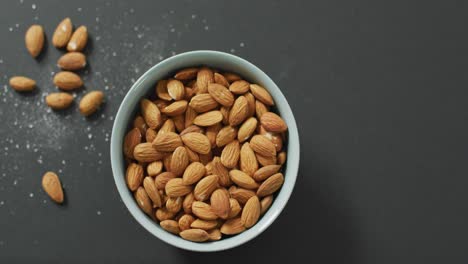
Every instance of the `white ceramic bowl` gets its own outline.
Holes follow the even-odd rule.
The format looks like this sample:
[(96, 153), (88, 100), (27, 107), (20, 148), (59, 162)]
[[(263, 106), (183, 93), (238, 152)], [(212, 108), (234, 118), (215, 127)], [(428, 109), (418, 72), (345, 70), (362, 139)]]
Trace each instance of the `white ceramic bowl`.
[[(236, 56), (222, 52), (202, 50), (184, 53), (171, 57), (159, 63), (148, 70), (134, 83), (121, 104), (114, 121), (111, 142), (111, 164), (116, 185), (123, 201), (134, 218), (146, 229), (156, 237), (174, 246), (189, 250), (207, 252), (224, 250), (238, 246), (254, 238), (268, 228), (281, 212), (285, 206), (293, 190), (298, 172), (300, 149), (298, 132), (294, 116), (288, 103), (278, 87), (266, 74), (250, 62)], [(144, 213), (138, 206), (126, 185), (125, 178), (125, 164), (122, 149), (124, 137), (130, 126), (135, 114), (139, 109), (139, 100), (153, 92), (156, 82), (161, 79), (170, 77), (179, 69), (200, 65), (206, 65), (215, 68), (236, 73), (251, 83), (257, 83), (269, 90), (276, 104), (276, 110), (288, 125), (287, 161), (284, 173), (285, 181), (269, 210), (261, 217), (256, 225), (240, 234), (213, 242), (197, 243), (185, 240), (164, 230)]]

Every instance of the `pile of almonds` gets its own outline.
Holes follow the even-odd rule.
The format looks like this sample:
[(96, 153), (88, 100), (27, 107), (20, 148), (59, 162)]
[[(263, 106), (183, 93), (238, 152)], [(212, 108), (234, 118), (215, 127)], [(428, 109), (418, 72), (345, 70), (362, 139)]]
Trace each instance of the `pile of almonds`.
[(224, 235), (236, 235), (255, 225), (262, 214), (266, 212), (273, 201), (273, 196), (282, 186), (284, 179), (281, 169), (287, 157), (282, 144), (286, 137), (287, 125), (281, 117), (269, 110), (275, 103), (266, 89), (256, 84), (251, 84), (234, 73), (222, 73), (206, 67), (183, 69), (167, 80), (161, 80), (156, 84), (154, 100), (142, 99), (140, 103), (141, 115), (137, 115), (133, 123), (133, 128), (125, 135), (123, 149), (127, 163), (126, 182), (141, 209), (160, 224), (162, 228), (187, 240), (198, 242), (218, 240)]
[[(83, 86), (83, 82), (80, 76), (73, 72), (83, 69), (86, 65), (86, 57), (81, 51), (85, 48), (88, 38), (87, 28), (84, 26), (80, 26), (73, 33), (73, 26), (70, 18), (66, 18), (60, 22), (55, 31), (52, 38), (52, 43), (56, 48), (61, 49), (66, 48), (68, 52), (58, 60), (57, 65), (63, 70), (55, 75), (53, 79), (53, 84), (64, 92), (51, 93), (45, 97), (46, 104), (54, 110), (60, 110), (68, 108), (73, 102), (74, 98), (71, 94), (67, 93)], [(26, 47), (30, 54), (35, 58), (41, 53), (44, 45), (44, 31), (41, 25), (33, 25), (26, 31), (25, 40)], [(89, 91), (81, 100), (79, 106), (80, 113), (86, 116), (90, 115), (96, 111), (102, 103), (104, 95), (101, 91)], [(33, 79), (22, 76), (13, 76), (9, 82), (11, 87), (17, 91), (22, 92), (32, 91), (36, 88), (36, 83)]]

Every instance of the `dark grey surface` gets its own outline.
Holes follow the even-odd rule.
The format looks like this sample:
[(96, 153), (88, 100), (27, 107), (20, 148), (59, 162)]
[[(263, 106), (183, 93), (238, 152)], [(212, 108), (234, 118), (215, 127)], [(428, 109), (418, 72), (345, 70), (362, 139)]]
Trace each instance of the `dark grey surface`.
[[(0, 263), (300, 263), (467, 263), (468, 259), (468, 176), (468, 142), (467, 7), (464, 1), (150, 1), (25, 1), (0, 1), (0, 186)], [(174, 53), (199, 49), (210, 49), (232, 52), (251, 61), (269, 74), (282, 90), (292, 107), (299, 125), (302, 145), (300, 171), (296, 188), (287, 207), (275, 223), (258, 238), (233, 250), (207, 254), (187, 252), (165, 244), (145, 231), (129, 214), (120, 200), (112, 178), (109, 157), (109, 141), (113, 117), (124, 95), (134, 80), (152, 65)], [(75, 25), (87, 25), (92, 37), (88, 50), (90, 67), (85, 75), (86, 90), (97, 89), (106, 91), (107, 104), (96, 116), (88, 120), (78, 115), (76, 107), (63, 113), (48, 112), (43, 102), (44, 94), (56, 90), (51, 83), (51, 73), (57, 71), (55, 63), (61, 52), (50, 46), (37, 62), (25, 52), (23, 36), (28, 25), (35, 23), (43, 24), (49, 40), (56, 25), (65, 16), (70, 16)], [(58, 206), (50, 202), (40, 187), (41, 175), (48, 170), (58, 171), (66, 188), (67, 205)], [(16, 93), (6, 86), (9, 77), (18, 74), (29, 75), (38, 81), (40, 91), (30, 96)]]

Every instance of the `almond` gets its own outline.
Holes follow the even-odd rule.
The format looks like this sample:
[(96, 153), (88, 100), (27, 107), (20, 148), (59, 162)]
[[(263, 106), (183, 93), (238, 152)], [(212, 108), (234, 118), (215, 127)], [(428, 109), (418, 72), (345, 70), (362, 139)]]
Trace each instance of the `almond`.
[(135, 163), (131, 163), (127, 168), (126, 173), (126, 182), (128, 187), (131, 191), (135, 191), (142, 184), (143, 178), (143, 172), (144, 174), (143, 167), (140, 165)]
[(185, 113), (185, 121), (184, 126), (187, 128), (193, 125), (193, 121), (197, 115), (197, 112), (190, 106), (188, 106)]
[(173, 220), (165, 220), (160, 222), (160, 226), (165, 230), (171, 233), (176, 234), (176, 235), (180, 233), (179, 225), (177, 221)]
[(206, 93), (207, 93), (208, 88), (208, 84), (213, 83), (214, 81), (213, 71), (211, 69), (204, 67), (199, 70), (197, 74), (197, 90), (198, 88), (197, 94)]
[(87, 43), (88, 36), (87, 29), (85, 26), (80, 26), (75, 30), (70, 39), (67, 45), (67, 50), (70, 51), (82, 51), (85, 47)]
[(193, 121), (194, 124), (203, 127), (212, 126), (222, 121), (223, 117), (220, 111), (210, 111), (197, 116)]
[(185, 147), (187, 152), (188, 157), (190, 162), (197, 162), (201, 159), (199, 159), (199, 155), (195, 152), (189, 148), (187, 147)]
[(188, 194), (187, 194), (184, 199), (183, 204), (183, 208), (184, 212), (188, 214), (192, 213), (192, 205), (195, 200), (193, 193), (192, 192)]
[(151, 202), (144, 188), (139, 186), (134, 195), (135, 197), (135, 199), (138, 205), (145, 213), (150, 215), (152, 212), (152, 207)]
[(233, 93), (239, 95), (240, 95), (244, 94), (248, 92), (250, 88), (250, 84), (247, 82), (243, 80), (239, 80), (234, 82), (229, 86), (229, 90)]
[(163, 165), (161, 161), (155, 161), (148, 164), (147, 168), (147, 172), (149, 176), (155, 177), (156, 176), (162, 172), (162, 167)]
[(148, 126), (147, 125), (142, 116), (138, 116), (134, 119), (133, 124), (133, 126), (139, 129), (141, 134), (144, 135), (146, 134), (146, 130)]
[(154, 179), (150, 177), (145, 177), (143, 181), (143, 186), (148, 196), (151, 200), (153, 203), (153, 207), (161, 207), (162, 205), (162, 199), (156, 186), (154, 182)]
[(67, 71), (63, 71), (56, 74), (53, 79), (53, 83), (58, 87), (63, 90), (70, 91), (79, 88), (83, 86), (83, 82), (81, 78), (76, 74), (72, 72)]
[(190, 241), (197, 242), (203, 242), (208, 240), (209, 239), (209, 235), (208, 234), (205, 230), (199, 229), (188, 229), (181, 232), (180, 231), (180, 236), (185, 239)]
[(182, 136), (188, 133), (194, 132), (204, 134), (204, 129), (195, 125), (193, 125), (186, 127), (180, 134), (180, 136)]
[(193, 79), (197, 76), (198, 68), (186, 68), (182, 70), (181, 70), (175, 74), (174, 78), (178, 80), (186, 81), (187, 80)]
[(203, 113), (214, 109), (218, 107), (218, 102), (209, 94), (204, 93), (206, 94), (199, 94), (191, 98), (189, 106), (190, 105), (196, 112), (200, 113)]
[(223, 73), (223, 75), (226, 79), (227, 81), (231, 83), (235, 81), (241, 80), (241, 77), (239, 75), (232, 73), (228, 72), (224, 72), (226, 73)]
[(146, 131), (145, 138), (147, 142), (151, 142), (156, 138), (157, 134), (157, 133), (154, 129), (150, 128), (149, 127)]
[(158, 108), (154, 103), (149, 100), (143, 98), (140, 102), (140, 107), (142, 115), (147, 125), (151, 128), (155, 129), (159, 127), (162, 123), (161, 114)]
[(192, 97), (196, 96), (195, 95), (195, 93), (193, 89), (189, 87), (185, 87), (185, 94), (184, 99), (188, 101), (190, 101)]
[(145, 142), (147, 143), (141, 143), (135, 146), (133, 154), (135, 159), (138, 161), (143, 162), (151, 162), (161, 160), (164, 156), (164, 154), (154, 149), (151, 143)]
[(166, 207), (169, 212), (177, 213), (181, 210), (183, 201), (183, 198), (181, 197), (169, 197), (167, 201), (166, 202)]
[(36, 86), (36, 82), (33, 80), (27, 77), (21, 76), (15, 76), (11, 78), (10, 77), (9, 84), (14, 90), (21, 92), (30, 91), (34, 90)]
[(182, 82), (178, 80), (172, 79), (167, 82), (167, 90), (170, 97), (175, 100), (180, 100), (184, 98), (185, 94), (185, 88)]
[(270, 106), (274, 105), (274, 103), (273, 99), (267, 90), (259, 85), (255, 84), (251, 84), (250, 86), (250, 90), (253, 95), (254, 95), (256, 99), (260, 101), (266, 105)]
[(163, 159), (163, 168), (167, 171), (171, 171), (170, 164), (171, 166), (172, 154), (173, 153), (166, 153), (166, 154)]
[(184, 144), (192, 150), (198, 153), (203, 154), (207, 154), (209, 153), (211, 149), (211, 145), (208, 138), (204, 135), (200, 133), (193, 132), (185, 134), (181, 137)]
[(169, 94), (167, 90), (167, 81), (165, 80), (161, 80), (157, 82), (155, 90), (158, 97), (163, 100), (170, 101), (172, 100), (172, 98)]
[(256, 171), (253, 175), (253, 178), (257, 181), (263, 181), (274, 174), (278, 172), (281, 167), (281, 165), (278, 165), (274, 164), (276, 165), (271, 165), (265, 166)]
[(155, 179), (155, 183), (156, 187), (160, 190), (164, 190), (166, 185), (168, 181), (176, 177), (172, 172), (163, 172), (158, 175), (157, 175)]
[(218, 223), (218, 221), (214, 220), (208, 220), (196, 219), (196, 220), (192, 222), (190, 227), (200, 229), (207, 230), (207, 231), (217, 227)]
[(241, 217), (241, 221), (246, 228), (249, 228), (256, 224), (260, 216), (261, 208), (260, 202), (257, 196), (252, 196), (247, 202), (244, 207), (242, 211)]
[(133, 159), (133, 154), (135, 146), (141, 143), (142, 139), (141, 131), (137, 128), (132, 128), (127, 134), (124, 139), (123, 151), (125, 156), (128, 158)]
[(158, 133), (158, 134), (152, 143), (152, 145), (157, 151), (162, 152), (170, 152), (174, 151), (178, 147), (182, 146), (182, 142), (181, 137), (177, 134), (173, 132), (167, 132), (165, 133)]
[(236, 199), (240, 204), (244, 204), (253, 196), (255, 196), (255, 192), (254, 191), (241, 188), (237, 188), (233, 190), (230, 190), (229, 192), (232, 198)]
[(191, 192), (192, 191), (192, 187), (190, 186), (184, 185), (182, 179), (180, 178), (174, 178), (170, 180), (166, 184), (165, 188), (166, 194), (170, 197), (178, 197), (183, 196)]
[(251, 147), (257, 154), (265, 157), (276, 156), (276, 148), (272, 142), (266, 137), (262, 135), (254, 135), (250, 141), (250, 145)]
[(173, 120), (171, 119), (167, 119), (163, 124), (159, 130), (157, 134), (163, 134), (169, 132), (175, 133), (176, 131), (175, 125)]
[(264, 113), (269, 112), (269, 110), (267, 106), (261, 102), (257, 100), (256, 99), (255, 105), (256, 117), (259, 119), (261, 119), (261, 117)]
[(240, 169), (247, 174), (251, 176), (258, 170), (258, 164), (255, 153), (254, 152), (250, 146), (248, 142), (247, 142), (243, 144), (243, 145), (240, 152)]
[(280, 152), (277, 157), (277, 161), (279, 165), (284, 165), (284, 164), (286, 161), (286, 152), (282, 151), (284, 152)]
[(57, 64), (61, 69), (70, 71), (74, 71), (82, 69), (86, 66), (86, 58), (84, 54), (80, 52), (70, 52), (61, 56), (58, 61)]
[(287, 126), (283, 119), (276, 114), (271, 112), (265, 112), (261, 117), (260, 121), (262, 125), (267, 131), (276, 132), (283, 132), (287, 130)]
[(33, 25), (31, 26), (30, 26), (25, 35), (25, 41), (26, 47), (31, 56), (36, 57), (39, 55), (42, 50), (44, 43), (44, 32), (42, 26), (38, 25)]
[(170, 212), (166, 209), (168, 208), (162, 207), (164, 208), (159, 208), (157, 209), (155, 215), (157, 220), (158, 219), (160, 221), (170, 220), (170, 219), (174, 218), (175, 214), (175, 213)]
[(234, 97), (232, 93), (225, 87), (222, 85), (216, 83), (212, 83), (208, 85), (208, 91), (211, 96), (221, 105), (229, 107), (233, 105), (234, 101)]
[(247, 99), (243, 96), (239, 96), (235, 101), (229, 113), (229, 124), (232, 126), (236, 126), (242, 123), (247, 117), (249, 112)]
[(213, 212), (221, 218), (223, 219), (227, 219), (231, 210), (229, 198), (229, 193), (226, 189), (222, 188), (216, 190), (212, 193), (210, 198), (210, 202)]
[(184, 113), (188, 105), (188, 102), (184, 100), (182, 100), (174, 102), (161, 110), (161, 112), (169, 116), (176, 116), (180, 115)]
[(265, 180), (259, 187), (257, 191), (257, 195), (260, 197), (268, 196), (268, 195), (272, 194), (278, 190), (282, 185), (284, 181), (284, 178), (282, 173), (278, 173), (274, 175)]
[(60, 204), (64, 201), (64, 196), (62, 186), (60, 180), (57, 175), (53, 172), (47, 172), (43, 175), (42, 182), (42, 186), (44, 190), (53, 201)]
[(170, 165), (171, 171), (172, 172), (177, 176), (179, 176), (183, 174), (189, 163), (189, 160), (187, 152), (185, 148), (186, 147), (180, 146), (175, 149), (172, 156)]
[(194, 189), (194, 196), (196, 200), (200, 201), (204, 201), (209, 198), (213, 191), (217, 188), (218, 184), (218, 179), (219, 179), (217, 175), (209, 175), (200, 180), (196, 185)]
[(208, 230), (209, 240), (212, 241), (216, 241), (221, 239), (222, 237), (222, 235), (219, 229), (214, 229), (209, 231)]
[(216, 138), (218, 134), (222, 127), (223, 126), (219, 123), (216, 123), (215, 125), (207, 127), (206, 130), (206, 135), (209, 140), (212, 147), (215, 147), (216, 145)]
[(268, 210), (271, 205), (273, 201), (273, 197), (274, 196), (270, 195), (263, 198), (260, 203), (261, 205), (261, 215), (262, 215)]
[(52, 38), (52, 43), (55, 47), (60, 48), (62, 48), (66, 46), (69, 41), (72, 34), (72, 29), (73, 31), (71, 19), (67, 17), (68, 18), (66, 18), (60, 22), (56, 28)]
[(247, 117), (251, 117), (255, 115), (256, 111), (255, 107), (255, 103), (256, 101), (254, 96), (250, 93), (249, 93), (244, 94), (244, 95), (247, 101), (248, 108), (248, 112)]
[(60, 110), (68, 108), (73, 102), (73, 96), (67, 93), (61, 92), (57, 93), (52, 93), (46, 96), (45, 100), (47, 105), (53, 109), (56, 110)]
[(211, 163), (212, 165), (212, 173), (219, 176), (219, 184), (224, 187), (227, 187), (231, 185), (232, 183), (229, 176), (229, 172), (224, 166), (222, 163), (220, 158), (218, 157), (214, 157)]
[(178, 223), (180, 230), (183, 231), (189, 229), (193, 221), (195, 221), (195, 219), (192, 215), (188, 214), (184, 214), (179, 218)]
[(193, 162), (188, 166), (183, 174), (183, 182), (185, 185), (189, 185), (193, 184), (197, 182), (204, 176), (206, 172), (205, 167), (202, 163), (198, 162)]
[(238, 234), (242, 232), (246, 229), (243, 224), (240, 217), (237, 218), (229, 219), (222, 225), (220, 230), (222, 234), (231, 235), (233, 235)]
[(221, 157), (221, 161), (224, 166), (228, 168), (233, 168), (237, 166), (239, 158), (240, 152), (240, 146), (238, 141), (236, 140), (235, 140), (225, 146), (222, 152)]
[(265, 166), (277, 164), (277, 161), (276, 156), (266, 156), (260, 155), (257, 153), (256, 152), (256, 156), (258, 163), (262, 165), (263, 166)]
[(227, 88), (228, 86), (229, 88), (229, 83), (224, 76), (218, 73), (214, 73), (214, 82), (223, 86)]
[(231, 170), (229, 173), (231, 180), (235, 183), (240, 187), (247, 189), (254, 189), (258, 188), (259, 185), (256, 183), (254, 179), (244, 172), (239, 170)]
[(185, 119), (184, 114), (183, 114), (176, 116), (172, 117), (172, 119), (174, 123), (176, 130), (179, 132), (183, 131), (185, 128)]
[(225, 127), (221, 129), (218, 133), (216, 137), (216, 144), (218, 147), (222, 147), (232, 142), (236, 138), (237, 134), (238, 133), (236, 128), (229, 126), (225, 126)]
[(221, 107), (219, 111), (222, 113), (223, 117), (222, 123), (225, 125), (228, 125), (229, 123), (229, 118), (230, 108), (228, 107)]
[(228, 220), (229, 219), (236, 217), (242, 210), (242, 209), (239, 203), (236, 199), (232, 198), (229, 199), (230, 207), (230, 211), (228, 216)]
[(239, 142), (243, 142), (250, 138), (255, 131), (257, 127), (258, 122), (256, 118), (255, 117), (251, 117), (245, 121), (240, 127), (237, 136)]
[(104, 96), (103, 92), (99, 91), (91, 91), (84, 95), (80, 102), (79, 107), (80, 113), (85, 116), (88, 116), (92, 114), (99, 108), (103, 101)]
[(205, 220), (216, 220), (218, 217), (212, 210), (211, 206), (209, 204), (199, 201), (194, 201), (192, 204), (192, 213), (198, 217)]

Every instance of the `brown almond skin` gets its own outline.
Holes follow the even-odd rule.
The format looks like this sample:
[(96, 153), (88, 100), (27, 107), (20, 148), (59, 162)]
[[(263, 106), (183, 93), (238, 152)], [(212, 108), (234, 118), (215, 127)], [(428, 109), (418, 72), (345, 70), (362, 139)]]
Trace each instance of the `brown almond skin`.
[(44, 190), (54, 202), (61, 204), (64, 200), (64, 196), (62, 186), (60, 181), (57, 175), (53, 172), (47, 172), (43, 175), (42, 182), (42, 186)]
[(257, 195), (258, 197), (262, 197), (270, 195), (280, 189), (284, 181), (284, 177), (282, 173), (277, 173), (271, 176), (262, 183), (257, 190)]
[(104, 96), (103, 92), (99, 91), (92, 91), (88, 93), (81, 99), (79, 106), (80, 113), (85, 116), (88, 116), (94, 113), (99, 107), (102, 104)]
[(34, 80), (24, 76), (13, 76), (15, 77), (11, 77), (9, 81), (9, 85), (15, 90), (19, 92), (26, 92), (34, 90), (36, 86), (36, 82)]
[(126, 135), (124, 139), (124, 143), (123, 148), (124, 153), (127, 158), (133, 159), (133, 152), (136, 145), (140, 144), (142, 140), (142, 136), (140, 130), (137, 128), (132, 128)]
[(241, 216), (241, 220), (243, 224), (246, 228), (249, 228), (253, 226), (258, 220), (260, 216), (261, 210), (261, 205), (258, 197), (257, 196), (253, 196), (248, 200), (243, 209)]
[(62, 48), (66, 46), (70, 39), (73, 31), (73, 27), (70, 18), (67, 17), (59, 23), (53, 35), (52, 40), (52, 44), (57, 48)]
[(32, 25), (27, 31), (25, 35), (25, 41), (26, 47), (31, 56), (36, 57), (40, 54), (43, 48), (44, 42), (44, 31), (41, 25)]
[(58, 61), (57, 64), (61, 69), (69, 71), (74, 71), (82, 69), (86, 66), (86, 58), (84, 54), (80, 52), (70, 52), (61, 56)]
[(53, 109), (56, 110), (62, 110), (67, 108), (72, 104), (73, 100), (73, 96), (67, 93), (61, 92), (57, 92), (59, 93), (52, 93), (46, 96), (45, 100), (47, 105)]
[(187, 69), (183, 69), (176, 73), (174, 77), (175, 79), (180, 80), (186, 81), (187, 80), (193, 79), (197, 76), (198, 68), (185, 68)]
[(180, 236), (185, 239), (190, 241), (197, 242), (203, 242), (208, 240), (209, 239), (209, 235), (205, 230), (199, 229), (188, 229), (181, 232), (180, 231)]
[(265, 112), (261, 117), (260, 121), (262, 125), (267, 131), (276, 132), (283, 132), (287, 130), (287, 126), (283, 119), (281, 117), (274, 113), (270, 112)]
[(82, 79), (76, 74), (72, 72), (68, 71), (64, 71), (57, 73), (54, 77), (53, 81), (56, 86), (63, 90), (69, 91), (74, 90), (81, 87), (83, 83)]
[(67, 48), (68, 51), (82, 51), (85, 47), (87, 43), (88, 36), (87, 29), (85, 26), (80, 26), (80, 27), (76, 29), (74, 33), (72, 35), (68, 43)]

